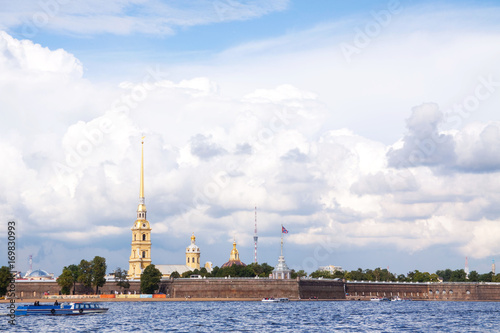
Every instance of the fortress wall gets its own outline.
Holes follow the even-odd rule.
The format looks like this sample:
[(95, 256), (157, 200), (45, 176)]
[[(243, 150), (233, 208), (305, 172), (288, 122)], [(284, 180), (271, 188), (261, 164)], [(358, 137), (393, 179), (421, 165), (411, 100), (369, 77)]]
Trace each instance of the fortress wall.
[(474, 301), (476, 300), (481, 301), (485, 300), (492, 301), (500, 301), (500, 284), (488, 283), (443, 283), (437, 284), (429, 285), (429, 298), (435, 300), (467, 300)]
[(326, 280), (300, 280), (299, 284), (300, 298), (303, 299), (317, 298), (320, 299), (345, 299), (344, 284), (343, 282), (332, 281)]
[(57, 282), (31, 282), (33, 281), (28, 282), (22, 281), (24, 282), (16, 282), (15, 285), (16, 286), (15, 293), (18, 298), (35, 298), (40, 297), (44, 295), (44, 293), (48, 292), (53, 295), (59, 295), (60, 288)]
[(479, 284), (475, 283), (436, 283), (428, 285), (428, 299), (433, 300), (482, 300), (478, 292), (478, 288)]
[(407, 299), (417, 299), (421, 300), (428, 299), (428, 288), (427, 284), (399, 283), (354, 282), (346, 282), (346, 293), (348, 293), (347, 299), (366, 300), (377, 297), (384, 297), (391, 298), (399, 296), (400, 298)]
[[(16, 296), (20, 298), (34, 298), (42, 296), (47, 292), (51, 295), (59, 295), (61, 288), (56, 281), (16, 281)], [(104, 286), (99, 288), (99, 292), (103, 294), (110, 294), (116, 291), (120, 292), (124, 290), (116, 286), (116, 282), (108, 281)], [(87, 288), (77, 282), (76, 287), (76, 294), (83, 295), (95, 294), (95, 287)], [(130, 281), (131, 286), (129, 290), (133, 293), (140, 293), (140, 281)], [(69, 293), (72, 293), (72, 287)]]
[(495, 284), (479, 284), (477, 287), (477, 291), (478, 299), (481, 300), (485, 300), (500, 301), (500, 283)]
[[(299, 280), (247, 279), (231, 279), (187, 279), (161, 280), (159, 293), (167, 294), (171, 297), (182, 298), (188, 297), (197, 298), (253, 298), (276, 297), (287, 297), (291, 299), (307, 299), (311, 298), (326, 299), (339, 299), (368, 300), (374, 297), (391, 297), (410, 298), (416, 300), (468, 301), (500, 301), (500, 283), (402, 283), (346, 282), (345, 287), (348, 297), (344, 293), (344, 283), (330, 280), (320, 280), (310, 279)], [(58, 295), (61, 289), (56, 281), (16, 281), (16, 296), (20, 298), (36, 298), (42, 296), (47, 292), (52, 295)], [(113, 281), (109, 281), (99, 289), (102, 294), (109, 294), (123, 291)], [(77, 283), (76, 293), (82, 295), (94, 293), (95, 288), (86, 288)], [(140, 293), (140, 281), (130, 281), (130, 293)]]
[(244, 298), (285, 297), (296, 300), (299, 296), (299, 285), (297, 280), (250, 279), (175, 279), (171, 285), (169, 291), (170, 297), (179, 298), (187, 297), (198, 298)]
[(349, 294), (346, 299), (367, 300), (374, 297), (386, 297), (390, 298), (398, 296), (401, 298), (410, 298), (416, 300), (460, 301), (500, 301), (500, 284), (482, 283), (387, 283), (365, 282), (346, 282), (346, 292)]

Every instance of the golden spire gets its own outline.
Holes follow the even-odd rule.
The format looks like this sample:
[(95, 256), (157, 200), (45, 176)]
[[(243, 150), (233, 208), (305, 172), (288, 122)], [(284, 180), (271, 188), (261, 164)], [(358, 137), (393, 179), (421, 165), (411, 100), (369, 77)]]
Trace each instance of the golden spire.
[(144, 139), (145, 137), (143, 135), (141, 145), (142, 143), (141, 156), (141, 166), (140, 185), (140, 198), (144, 198), (144, 166), (143, 149)]
[(230, 260), (239, 260), (239, 254), (237, 249), (236, 248), (236, 244), (235, 237), (233, 243), (233, 248), (230, 255)]
[(191, 238), (191, 243), (194, 244), (195, 244), (195, 238), (194, 233), (193, 231)]
[(140, 181), (140, 202), (138, 208), (138, 212), (146, 212), (145, 200), (144, 191), (144, 152), (143, 154), (144, 148), (143, 150), (144, 144), (144, 139), (145, 137), (143, 135), (141, 143), (142, 144), (141, 151), (141, 160)]

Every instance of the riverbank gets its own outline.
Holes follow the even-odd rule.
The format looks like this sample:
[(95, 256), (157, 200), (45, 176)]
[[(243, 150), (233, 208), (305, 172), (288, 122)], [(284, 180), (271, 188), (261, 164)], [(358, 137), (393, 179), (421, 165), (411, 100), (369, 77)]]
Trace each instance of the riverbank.
[[(199, 301), (220, 301), (224, 302), (233, 301), (261, 301), (261, 298), (57, 298), (58, 303), (65, 302), (181, 302), (192, 301), (190, 302)], [(29, 299), (16, 299), (14, 303), (33, 303), (37, 301), (41, 303), (54, 303), (56, 299), (38, 298), (31, 298)], [(0, 300), (0, 304), (5, 303), (10, 303), (10, 300), (4, 300)]]

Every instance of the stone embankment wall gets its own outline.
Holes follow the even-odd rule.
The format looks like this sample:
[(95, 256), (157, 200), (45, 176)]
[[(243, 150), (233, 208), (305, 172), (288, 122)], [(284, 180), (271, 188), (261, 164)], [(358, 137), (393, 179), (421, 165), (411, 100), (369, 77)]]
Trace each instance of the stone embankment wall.
[(347, 299), (362, 300), (368, 300), (377, 297), (379, 298), (384, 297), (391, 298), (399, 296), (400, 298), (407, 299), (427, 299), (427, 295), (428, 290), (426, 284), (400, 283), (384, 283), (362, 282), (346, 282), (346, 287)]
[(347, 299), (362, 300), (366, 300), (376, 297), (385, 297), (392, 298), (398, 296), (403, 299), (424, 300), (461, 301), (500, 301), (500, 283), (388, 283), (366, 282), (346, 282), (346, 293), (348, 293)]
[(169, 287), (168, 294), (174, 298), (190, 297), (197, 298), (244, 298), (285, 297), (296, 300), (299, 296), (299, 285), (297, 280), (252, 279), (176, 279)]
[[(18, 281), (16, 281), (16, 288), (15, 292), (17, 297), (22, 298), (37, 298), (43, 296), (46, 292), (50, 295), (59, 295), (61, 288), (56, 281)], [(99, 292), (103, 294), (109, 294), (123, 291), (123, 289), (117, 287), (115, 282), (107, 282), (104, 286), (99, 288)], [(88, 288), (78, 283), (76, 285), (76, 294), (83, 295), (95, 294), (95, 288)], [(140, 292), (140, 281), (132, 281), (131, 283), (130, 291), (138, 293)], [(71, 287), (71, 294), (73, 289)]]
[(318, 299), (345, 299), (344, 283), (335, 281), (327, 280), (305, 279), (299, 281), (299, 288), (300, 298), (303, 299), (317, 298)]
[[(417, 300), (472, 301), (500, 301), (500, 283), (397, 283), (363, 282), (340, 282), (329, 280), (310, 279), (296, 280), (248, 279), (228, 278), (230, 279), (185, 279), (165, 280), (161, 281), (159, 293), (163, 293), (172, 298), (245, 298), (286, 297), (292, 299), (307, 299), (311, 298), (324, 299), (335, 299), (368, 300), (374, 297), (385, 297), (392, 298), (398, 296), (402, 298)], [(43, 296), (47, 292), (51, 295), (58, 295), (61, 289), (56, 282), (37, 282), (17, 281), (16, 286), (16, 295), (20, 298), (37, 298)], [(103, 287), (99, 288), (100, 293), (107, 294), (124, 291), (109, 280)], [(86, 288), (77, 283), (76, 293), (82, 295), (94, 294), (95, 288)], [(131, 281), (129, 291), (133, 293), (140, 293), (140, 281)]]
[[(159, 292), (166, 294), (172, 298), (184, 298), (188, 297), (195, 298), (243, 298), (286, 297), (292, 299), (306, 299), (310, 298), (327, 299), (345, 299), (344, 286), (342, 282), (327, 280), (290, 280), (230, 278), (226, 279), (178, 279), (161, 281)], [(58, 295), (61, 289), (56, 282), (24, 282), (16, 282), (16, 295), (21, 298), (34, 298), (42, 296), (46, 293), (53, 295)], [(107, 294), (124, 291), (113, 282), (107, 282), (103, 287), (99, 288), (100, 293)], [(86, 288), (77, 283), (76, 294), (93, 294), (96, 289)], [(130, 281), (131, 286), (126, 292), (140, 293), (140, 281)]]

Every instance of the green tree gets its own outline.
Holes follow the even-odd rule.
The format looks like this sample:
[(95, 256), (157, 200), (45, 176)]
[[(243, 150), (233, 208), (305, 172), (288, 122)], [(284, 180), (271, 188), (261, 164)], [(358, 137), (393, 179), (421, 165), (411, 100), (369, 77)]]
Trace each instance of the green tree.
[(375, 281), (375, 276), (373, 270), (369, 269), (365, 269), (363, 273), (364, 273), (364, 279), (362, 280), (371, 281)]
[(415, 270), (413, 277), (412, 282), (424, 282), (425, 280), (425, 273), (420, 272), (419, 270)]
[(193, 276), (193, 271), (189, 270), (190, 271), (187, 271), (183, 273), (182, 273), (181, 277), (184, 278), (189, 278), (192, 274)]
[(9, 285), (11, 281), (12, 276), (10, 270), (7, 266), (2, 266), (0, 269), (0, 296), (3, 296), (7, 294), (7, 290)]
[(451, 276), (453, 272), (451, 269), (447, 269), (443, 270), (440, 270), (436, 271), (436, 274), (443, 279), (443, 282), (447, 282), (450, 281), (451, 277)]
[(490, 273), (487, 273), (479, 275), (479, 282), (492, 282), (493, 277), (493, 273), (492, 272), (488, 272)]
[[(78, 282), (78, 278), (80, 274), (80, 271), (78, 266), (74, 264), (72, 264), (64, 268), (66, 269), (71, 273), (73, 281), (73, 295), (75, 294), (76, 290), (76, 283)], [(64, 269), (63, 270), (64, 272)]]
[(130, 288), (130, 284), (127, 278), (127, 272), (126, 270), (122, 270), (119, 266), (115, 271), (114, 277), (116, 282), (116, 285), (124, 289), (128, 289)]
[(153, 294), (155, 290), (159, 289), (159, 285), (162, 275), (162, 274), (152, 263), (146, 267), (141, 275), (141, 293), (149, 294)]
[(433, 282), (439, 282), (439, 276), (435, 273), (431, 274), (430, 275), (430, 280), (428, 281)]
[(262, 263), (260, 266), (262, 270), (262, 274), (264, 274), (264, 277), (268, 277), (272, 272), (274, 269), (274, 267), (269, 265), (266, 263)]
[(365, 279), (364, 277), (363, 270), (360, 268), (358, 268), (358, 270), (350, 272), (351, 278), (352, 280), (357, 281), (361, 281)]
[(92, 284), (92, 265), (89, 261), (82, 259), (78, 267), (79, 271), (78, 282), (82, 283), (85, 287), (90, 287)]
[(458, 269), (452, 272), (452, 273), (449, 281), (454, 282), (465, 282), (466, 280), (466, 274), (464, 270), (465, 269)]
[(208, 272), (206, 268), (204, 267), (202, 267), (199, 272), (200, 274), (201, 275), (205, 277), (206, 275), (207, 277)]
[(321, 270), (318, 269), (310, 274), (311, 277), (314, 278), (320, 278), (318, 277), (327, 278), (332, 278), (331, 273), (327, 271)]
[(296, 272), (297, 277), (307, 277), (308, 274), (303, 270), (300, 270)]
[(217, 274), (219, 273), (217, 272), (221, 269), (217, 266), (216, 266), (214, 267), (213, 267), (212, 271), (209, 276), (214, 277), (218, 276)]
[(303, 270), (295, 271), (293, 268), (291, 271), (291, 277), (292, 279), (296, 279), (298, 276), (299, 278), (302, 277), (307, 276), (307, 273)]
[(106, 282), (105, 276), (107, 267), (105, 258), (99, 256), (95, 256), (93, 260), (92, 259), (91, 264), (92, 270), (91, 268), (92, 284), (95, 288), (96, 286), (96, 290), (95, 294), (98, 294), (98, 288), (103, 286)]
[(479, 280), (479, 275), (477, 271), (472, 271), (470, 272), (468, 277), (469, 281), (474, 282), (480, 281)]
[(176, 271), (175, 271), (171, 273), (170, 277), (173, 278), (180, 278), (180, 274)]
[(335, 271), (333, 274), (333, 278), (337, 278), (344, 279), (345, 275), (345, 272), (343, 271)]
[(67, 267), (64, 267), (61, 275), (58, 277), (57, 282), (58, 284), (61, 288), (61, 293), (64, 295), (69, 295), (70, 293), (71, 287), (73, 287), (75, 281), (74, 281), (72, 273)]

